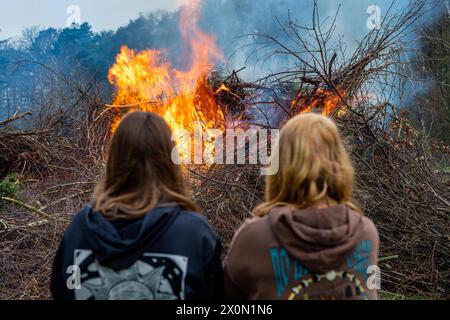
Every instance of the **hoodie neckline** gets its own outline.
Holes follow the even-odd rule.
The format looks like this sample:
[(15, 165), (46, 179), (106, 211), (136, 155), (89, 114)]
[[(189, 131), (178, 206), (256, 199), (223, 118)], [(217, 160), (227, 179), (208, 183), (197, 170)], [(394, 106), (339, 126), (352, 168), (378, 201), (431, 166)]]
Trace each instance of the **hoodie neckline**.
[[(161, 229), (156, 226), (168, 226), (176, 219), (180, 210), (178, 204), (164, 204), (153, 209), (142, 217), (132, 220), (127, 223), (115, 223), (107, 219), (104, 215), (99, 212), (94, 211), (91, 207), (87, 207), (85, 214), (85, 221), (88, 228), (93, 231), (97, 238), (103, 239), (103, 241), (109, 243), (121, 246), (130, 246), (138, 242), (147, 237), (149, 233), (156, 233), (157, 229)], [(126, 236), (126, 230), (134, 227), (134, 236)]]
[(100, 264), (109, 266), (114, 269), (121, 269), (126, 268), (140, 257), (143, 251), (153, 247), (166, 232), (174, 223), (181, 213), (181, 208), (178, 204), (174, 206), (157, 207), (139, 219), (131, 220), (129, 224), (124, 224), (120, 226), (116, 226), (99, 212), (95, 212), (89, 207), (86, 208), (83, 216), (83, 229), (86, 233), (86, 242), (87, 246), (96, 253), (96, 258)]
[(269, 222), (276, 237), (283, 247), (288, 251), (290, 255), (302, 262), (305, 266), (314, 271), (321, 271), (333, 269), (339, 266), (352, 250), (355, 245), (359, 242), (362, 236), (362, 215), (350, 209), (344, 205), (338, 205), (325, 208), (310, 208), (293, 210), (287, 207), (278, 207), (273, 209), (269, 214)]

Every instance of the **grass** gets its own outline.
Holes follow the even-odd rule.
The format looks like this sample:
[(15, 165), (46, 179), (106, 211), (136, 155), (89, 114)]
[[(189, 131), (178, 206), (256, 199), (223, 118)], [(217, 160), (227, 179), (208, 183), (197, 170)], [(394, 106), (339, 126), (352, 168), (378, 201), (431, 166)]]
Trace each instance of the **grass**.
[(13, 197), (19, 192), (20, 188), (20, 183), (19, 178), (17, 174), (11, 173), (13, 174), (8, 174), (4, 179), (0, 181), (0, 198), (3, 197)]

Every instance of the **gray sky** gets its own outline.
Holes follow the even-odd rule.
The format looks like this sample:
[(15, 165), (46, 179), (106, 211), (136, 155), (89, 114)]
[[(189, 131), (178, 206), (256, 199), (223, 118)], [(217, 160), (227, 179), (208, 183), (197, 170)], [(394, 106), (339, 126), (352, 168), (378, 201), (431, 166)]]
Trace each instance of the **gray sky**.
[(66, 12), (70, 5), (77, 5), (80, 9), (81, 21), (90, 23), (95, 31), (110, 29), (115, 29), (120, 26), (127, 24), (129, 20), (137, 17), (140, 12), (146, 12), (155, 9), (167, 9), (171, 10), (176, 9), (182, 0), (0, 0), (0, 39), (19, 36), (24, 28), (32, 26), (50, 27), (61, 28), (66, 26), (66, 22), (72, 14)]
[[(180, 4), (196, 2), (201, 0), (0, 0), (0, 39), (20, 36), (24, 28), (35, 26), (61, 28), (66, 27), (69, 19), (77, 15), (67, 11), (74, 5), (79, 7), (81, 22), (87, 22), (93, 27), (94, 31), (109, 30), (114, 30), (121, 26), (127, 25), (130, 19), (138, 17), (139, 13), (158, 9), (175, 10)], [(337, 25), (337, 31), (353, 39), (358, 39), (359, 35), (367, 31), (366, 24), (367, 15), (366, 10), (371, 4), (376, 3), (382, 8), (382, 15), (389, 6), (390, 0), (327, 0), (322, 3), (325, 10), (320, 12), (333, 16), (340, 3), (342, 6)], [(398, 0), (399, 7), (405, 6), (410, 0)], [(255, 6), (259, 6), (261, 0), (255, 0)], [(297, 0), (301, 2), (310, 2), (310, 0)]]

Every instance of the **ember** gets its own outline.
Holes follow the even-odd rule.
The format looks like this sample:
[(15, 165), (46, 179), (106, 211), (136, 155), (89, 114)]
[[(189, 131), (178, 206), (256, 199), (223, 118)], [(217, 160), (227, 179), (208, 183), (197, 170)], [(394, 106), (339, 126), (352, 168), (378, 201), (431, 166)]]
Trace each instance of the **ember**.
[(309, 95), (299, 92), (296, 97), (292, 100), (291, 105), (292, 109), (297, 113), (305, 113), (313, 111), (320, 111), (324, 115), (333, 115), (336, 110), (337, 112), (337, 116), (341, 116), (345, 115), (346, 111), (345, 109), (339, 109), (343, 104), (342, 98), (345, 94), (343, 90), (340, 90), (337, 92), (331, 89), (319, 88), (312, 93), (314, 94)]

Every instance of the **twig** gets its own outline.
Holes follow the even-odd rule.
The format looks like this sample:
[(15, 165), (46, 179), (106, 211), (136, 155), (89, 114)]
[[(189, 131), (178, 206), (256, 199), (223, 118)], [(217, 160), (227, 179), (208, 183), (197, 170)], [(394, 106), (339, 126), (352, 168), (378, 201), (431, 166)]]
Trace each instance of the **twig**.
[(25, 117), (27, 115), (32, 115), (32, 112), (28, 111), (22, 114), (18, 115), (17, 115), (2, 121), (0, 121), (0, 126), (2, 126), (19, 119)]
[(381, 263), (389, 261), (398, 259), (400, 257), (397, 255), (390, 255), (392, 256), (387, 256), (379, 258), (378, 262)]
[(19, 200), (7, 197), (1, 197), (0, 199), (17, 205), (29, 210), (37, 214), (41, 217), (47, 219), (52, 219), (52, 217), (39, 209), (29, 205)]
[(67, 196), (52, 202), (49, 204), (42, 207), (41, 210), (43, 210), (47, 209), (47, 208), (55, 205), (63, 201), (72, 199), (92, 192), (92, 190), (83, 190), (83, 191)]

